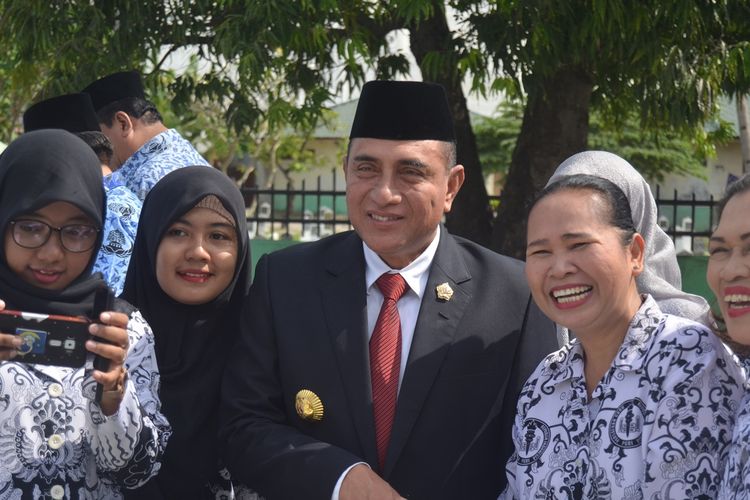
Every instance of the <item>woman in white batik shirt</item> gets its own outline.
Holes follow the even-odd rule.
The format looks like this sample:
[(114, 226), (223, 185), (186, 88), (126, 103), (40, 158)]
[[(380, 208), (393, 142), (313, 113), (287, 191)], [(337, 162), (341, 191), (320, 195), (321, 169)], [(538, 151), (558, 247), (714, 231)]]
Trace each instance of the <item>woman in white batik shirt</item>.
[[(25, 357), (22, 338), (9, 327), (0, 332), (0, 499), (122, 499), (122, 489), (139, 485), (158, 471), (170, 428), (160, 411), (158, 374), (152, 332), (140, 313), (119, 299), (111, 311), (102, 312), (89, 327), (90, 339), (81, 339), (89, 353), (101, 356), (107, 363), (93, 370), (90, 355), (85, 367), (73, 368), (34, 363)], [(99, 274), (89, 272), (102, 239), (101, 230), (105, 203), (99, 159), (82, 140), (63, 130), (40, 130), (22, 135), (7, 147), (0, 159), (0, 228), (3, 232), (3, 251), (0, 256), (0, 307), (43, 314), (93, 317), (96, 291), (105, 286)], [(95, 397), (97, 382), (102, 385), (101, 399)]]
[(531, 376), (520, 394), (513, 432), (515, 451), (507, 465), (508, 486), (501, 498), (649, 499), (716, 498), (734, 419), (734, 413), (742, 392), (743, 373), (731, 355), (709, 329), (693, 321), (662, 313), (651, 296), (638, 294), (636, 278), (643, 269), (644, 239), (635, 231), (626, 196), (608, 180), (586, 175), (566, 176), (546, 188), (531, 208), (528, 221), (526, 273), (534, 300), (548, 317), (572, 331), (576, 339), (546, 358)]
[[(709, 241), (709, 257), (707, 271), (707, 281), (718, 301), (723, 327), (716, 332), (732, 347), (744, 363), (746, 370), (750, 369), (750, 237), (750, 176), (745, 176), (729, 186), (718, 208), (719, 221)], [(719, 498), (737, 500), (750, 498), (750, 392), (746, 386), (745, 395), (739, 409)]]

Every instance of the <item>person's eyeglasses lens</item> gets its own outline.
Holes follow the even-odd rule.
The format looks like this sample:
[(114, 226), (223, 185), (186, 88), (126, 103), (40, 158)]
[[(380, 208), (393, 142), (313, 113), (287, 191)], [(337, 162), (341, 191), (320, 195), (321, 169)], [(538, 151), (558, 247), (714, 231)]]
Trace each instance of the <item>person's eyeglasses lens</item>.
[(91, 225), (79, 224), (68, 225), (58, 228), (53, 227), (41, 221), (31, 220), (18, 220), (12, 222), (13, 226), (13, 238), (16, 243), (22, 247), (31, 249), (40, 247), (48, 241), (52, 231), (59, 231), (62, 245), (67, 250), (73, 252), (83, 252), (92, 248), (96, 241), (97, 229)]

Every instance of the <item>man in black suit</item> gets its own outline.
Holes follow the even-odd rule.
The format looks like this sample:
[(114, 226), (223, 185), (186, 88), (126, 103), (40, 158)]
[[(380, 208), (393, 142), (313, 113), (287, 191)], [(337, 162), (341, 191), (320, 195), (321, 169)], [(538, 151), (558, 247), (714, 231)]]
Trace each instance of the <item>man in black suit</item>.
[(365, 84), (353, 124), (345, 167), (348, 213), (355, 231), (279, 251), (261, 258), (244, 316), (241, 338), (226, 369), (223, 389), (222, 438), (231, 475), (271, 500), (304, 498), (319, 499), (495, 499), (505, 484), (505, 462), (512, 451), (510, 435), (518, 390), (543, 355), (556, 349), (555, 329), (531, 302), (521, 263), (449, 234), (439, 221), (450, 209), (464, 178), (463, 166), (456, 165), (453, 125), (443, 87), (429, 83), (378, 81)]

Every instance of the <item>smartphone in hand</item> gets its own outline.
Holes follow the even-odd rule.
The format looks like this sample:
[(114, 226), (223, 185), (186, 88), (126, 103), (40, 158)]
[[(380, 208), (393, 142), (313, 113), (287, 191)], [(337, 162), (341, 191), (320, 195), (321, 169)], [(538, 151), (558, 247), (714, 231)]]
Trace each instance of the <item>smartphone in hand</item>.
[(86, 318), (60, 315), (41, 314), (11, 310), (1, 310), (0, 315), (0, 332), (21, 336), (24, 342), (18, 351), (18, 355), (13, 361), (78, 368), (84, 365), (87, 353), (85, 343), (90, 336), (88, 329), (90, 322)]
[[(107, 311), (112, 311), (114, 306), (114, 292), (106, 285), (101, 285), (96, 291), (92, 316), (92, 322), (98, 322), (101, 313)], [(104, 371), (108, 371), (110, 360), (97, 355), (94, 358), (93, 366), (95, 370)], [(98, 382), (96, 386), (95, 400), (98, 404), (102, 399), (103, 385)], [(95, 340), (98, 342), (107, 342), (106, 340), (97, 337)]]

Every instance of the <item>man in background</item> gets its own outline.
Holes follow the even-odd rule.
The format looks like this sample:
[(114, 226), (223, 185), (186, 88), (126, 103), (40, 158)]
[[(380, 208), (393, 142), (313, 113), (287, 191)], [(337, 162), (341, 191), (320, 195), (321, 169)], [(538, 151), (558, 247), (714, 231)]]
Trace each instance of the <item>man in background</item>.
[(146, 99), (144, 88), (139, 73), (135, 71), (115, 73), (104, 77), (87, 86), (82, 92), (89, 94), (93, 103), (101, 130), (112, 143), (114, 152), (112, 166), (113, 173), (107, 183), (126, 185), (142, 202), (150, 190), (160, 179), (170, 172), (182, 167), (196, 165), (209, 165), (193, 146), (174, 129), (167, 128), (162, 121), (161, 115), (153, 103)]

